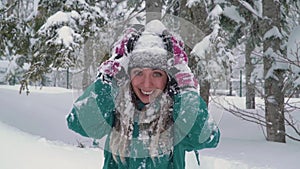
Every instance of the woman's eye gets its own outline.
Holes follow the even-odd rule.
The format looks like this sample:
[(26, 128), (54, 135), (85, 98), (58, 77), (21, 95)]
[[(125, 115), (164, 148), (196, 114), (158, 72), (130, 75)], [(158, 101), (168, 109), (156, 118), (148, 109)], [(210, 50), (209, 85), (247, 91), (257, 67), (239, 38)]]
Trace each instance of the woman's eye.
[(162, 75), (162, 73), (160, 72), (154, 72), (153, 75), (155, 77), (161, 77)]
[(133, 71), (132, 72), (132, 76), (141, 76), (142, 75), (142, 71), (140, 70), (135, 70)]
[(140, 76), (142, 75), (142, 71), (137, 71), (135, 74), (135, 75)]

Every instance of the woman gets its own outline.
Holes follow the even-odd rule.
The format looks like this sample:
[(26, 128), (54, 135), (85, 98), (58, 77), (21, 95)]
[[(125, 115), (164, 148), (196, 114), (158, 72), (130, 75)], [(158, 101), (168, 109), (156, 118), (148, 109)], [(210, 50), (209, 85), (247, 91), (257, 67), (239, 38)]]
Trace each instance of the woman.
[(216, 147), (219, 140), (219, 131), (215, 124), (209, 120), (206, 105), (198, 93), (198, 84), (187, 64), (187, 56), (183, 49), (183, 43), (167, 31), (163, 24), (158, 19), (150, 22), (143, 28), (138, 30), (133, 27), (125, 31), (123, 37), (115, 44), (113, 56), (100, 66), (98, 79), (93, 83), (75, 103), (71, 113), (67, 118), (69, 128), (85, 136), (97, 139), (106, 138), (104, 154), (105, 154), (104, 169), (136, 169), (140, 168), (151, 169), (185, 169), (185, 152), (199, 150), (205, 148)]

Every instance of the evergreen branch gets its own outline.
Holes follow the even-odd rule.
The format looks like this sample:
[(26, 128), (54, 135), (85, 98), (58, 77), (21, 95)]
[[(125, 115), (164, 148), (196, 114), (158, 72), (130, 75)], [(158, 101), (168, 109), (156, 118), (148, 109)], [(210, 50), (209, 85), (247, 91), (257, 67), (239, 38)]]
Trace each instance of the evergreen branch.
[(262, 16), (260, 16), (255, 12), (252, 10), (251, 10), (246, 6), (249, 5), (247, 2), (240, 0), (237, 1), (245, 8), (245, 9), (249, 11), (256, 16), (261, 19), (262, 19)]
[(19, 0), (16, 1), (12, 3), (14, 4), (12, 4), (4, 10), (0, 12), (3, 14), (9, 12), (11, 10), (12, 10), (18, 5), (19, 1)]
[[(130, 17), (127, 18), (124, 22), (124, 23), (128, 23), (131, 19), (135, 17), (146, 10), (146, 8), (143, 8), (143, 9), (137, 12), (136, 14), (132, 15), (135, 11), (136, 13), (135, 8), (129, 15)], [(130, 16), (131, 14), (132, 16)]]

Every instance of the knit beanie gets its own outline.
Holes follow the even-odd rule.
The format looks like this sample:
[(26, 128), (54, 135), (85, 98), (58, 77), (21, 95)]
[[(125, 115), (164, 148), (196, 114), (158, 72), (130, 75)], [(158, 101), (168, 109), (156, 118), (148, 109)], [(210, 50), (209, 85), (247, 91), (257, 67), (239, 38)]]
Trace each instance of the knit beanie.
[(168, 59), (168, 55), (169, 51), (166, 50), (166, 46), (162, 36), (162, 30), (166, 30), (165, 26), (159, 21), (157, 20), (153, 20), (155, 21), (150, 22), (145, 26), (145, 30), (142, 32), (133, 49), (131, 54), (128, 56), (130, 57), (128, 66), (129, 70), (136, 67), (143, 68), (147, 68), (158, 69), (162, 70), (167, 71), (168, 65), (167, 66)]

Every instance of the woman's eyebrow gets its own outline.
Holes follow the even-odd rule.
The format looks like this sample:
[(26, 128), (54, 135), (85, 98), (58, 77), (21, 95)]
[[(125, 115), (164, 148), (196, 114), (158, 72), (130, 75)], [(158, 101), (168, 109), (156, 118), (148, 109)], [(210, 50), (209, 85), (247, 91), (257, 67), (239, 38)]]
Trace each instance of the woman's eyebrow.
[(154, 68), (151, 70), (153, 70), (164, 71), (158, 68)]
[(133, 68), (131, 71), (131, 72), (136, 71), (142, 71), (144, 69), (138, 68)]

